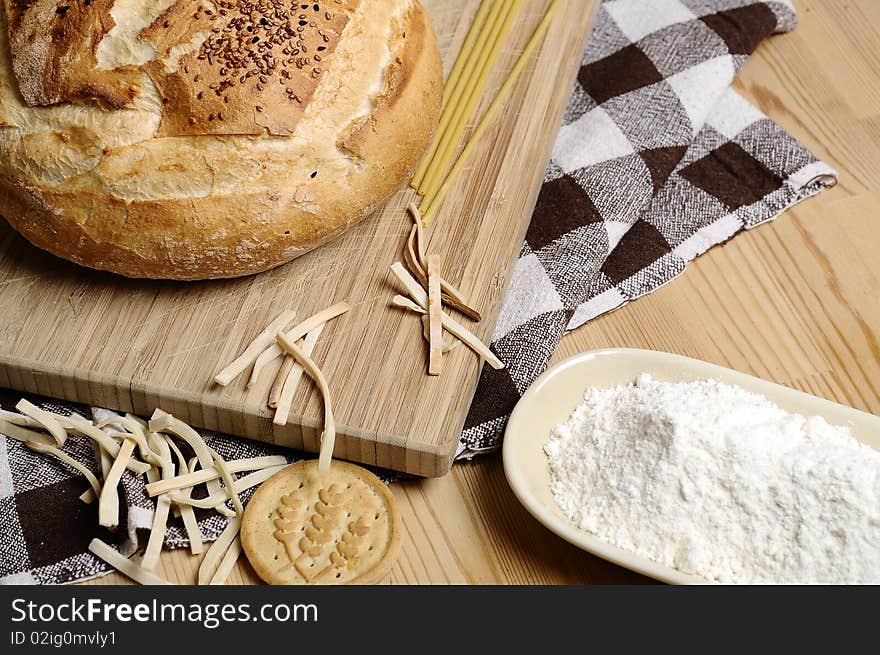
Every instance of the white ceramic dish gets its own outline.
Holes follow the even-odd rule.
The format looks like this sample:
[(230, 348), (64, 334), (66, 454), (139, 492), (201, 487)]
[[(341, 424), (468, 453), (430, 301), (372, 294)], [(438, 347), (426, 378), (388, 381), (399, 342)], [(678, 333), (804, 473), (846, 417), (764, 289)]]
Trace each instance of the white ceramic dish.
[(515, 408), (508, 423), (503, 446), (504, 469), (509, 483), (518, 498), (531, 514), (553, 532), (575, 545), (600, 557), (655, 579), (674, 584), (705, 584), (706, 580), (688, 575), (605, 543), (589, 533), (578, 528), (561, 512), (550, 491), (547, 459), (543, 447), (553, 427), (566, 419), (580, 402), (587, 387), (602, 387), (631, 382), (641, 373), (650, 373), (656, 380), (679, 381), (713, 378), (762, 394), (789, 412), (822, 416), (831, 423), (850, 427), (858, 440), (880, 450), (880, 418), (845, 406), (703, 361), (663, 352), (631, 349), (611, 349), (582, 353), (566, 360), (549, 369), (528, 389)]

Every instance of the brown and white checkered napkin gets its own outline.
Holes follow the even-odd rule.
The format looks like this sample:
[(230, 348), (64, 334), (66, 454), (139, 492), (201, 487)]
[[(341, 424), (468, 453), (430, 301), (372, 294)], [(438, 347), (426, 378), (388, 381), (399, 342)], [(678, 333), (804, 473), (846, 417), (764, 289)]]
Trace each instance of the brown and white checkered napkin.
[(528, 232), (516, 264), (492, 341), (492, 349), (508, 367), (500, 372), (486, 366), (466, 422), (458, 454), (464, 458), (499, 447), (508, 416), (524, 391), (542, 373), (565, 331), (652, 291), (680, 274), (690, 260), (739, 232), (775, 218), (787, 208), (835, 183), (836, 173), (729, 87), (735, 76), (759, 43), (771, 34), (794, 29), (797, 14), (785, 0), (608, 0), (601, 5)]
[[(53, 458), (30, 450), (23, 443), (1, 436), (5, 443), (0, 445), (0, 584), (57, 584), (87, 579), (110, 572), (110, 567), (86, 550), (90, 541), (97, 537), (115, 545), (123, 554), (130, 555), (146, 544), (146, 538), (152, 525), (155, 502), (146, 495), (144, 478), (125, 470), (121, 482), (122, 494), (120, 528), (114, 534), (98, 526), (97, 503), (85, 504), (78, 498), (89, 485), (81, 475)], [(242, 439), (202, 431), (207, 444), (227, 460), (284, 454), (291, 463), (303, 457), (300, 453)], [(110, 417), (112, 412), (28, 395), (30, 400), (44, 409), (66, 415), (73, 413), (100, 420)], [(226, 519), (212, 510), (195, 509), (202, 537), (206, 542), (215, 541), (226, 525)], [(98, 472), (89, 438), (72, 437), (65, 442), (64, 451), (79, 462)], [(165, 548), (181, 548), (189, 546), (182, 520), (171, 518), (166, 533)], [(16, 392), (0, 389), (0, 407), (11, 409), (22, 395)], [(186, 443), (177, 441), (187, 459), (194, 454)], [(252, 490), (241, 495), (245, 503)]]
[[(754, 48), (771, 33), (793, 29), (796, 15), (788, 2), (736, 0), (609, 0), (600, 9), (528, 233), (512, 277), (491, 347), (508, 366), (500, 372), (486, 367), (465, 426), (459, 454), (466, 457), (498, 447), (508, 415), (521, 394), (544, 369), (564, 332), (653, 290), (680, 274), (691, 259), (740, 231), (772, 219), (788, 207), (834, 183), (835, 173), (728, 87)], [(110, 539), (97, 524), (96, 508), (78, 500), (87, 483), (75, 472), (6, 438), (0, 450), (0, 583), (62, 583), (101, 575), (109, 568), (85, 549), (94, 535)], [(154, 503), (145, 495), (142, 480), (126, 472), (123, 482), (126, 512), (116, 542), (123, 553), (134, 550), (138, 530), (151, 526)], [(270, 446), (220, 435), (204, 434), (210, 445), (228, 460), (279, 453)], [(226, 521), (212, 512), (197, 514), (205, 541), (214, 540)], [(97, 470), (86, 439), (68, 439), (66, 452)], [(51, 411), (89, 413), (87, 408), (47, 400), (32, 399)], [(182, 527), (172, 521), (166, 543), (173, 548), (187, 545)], [(0, 393), (0, 406), (12, 408), (19, 395)]]

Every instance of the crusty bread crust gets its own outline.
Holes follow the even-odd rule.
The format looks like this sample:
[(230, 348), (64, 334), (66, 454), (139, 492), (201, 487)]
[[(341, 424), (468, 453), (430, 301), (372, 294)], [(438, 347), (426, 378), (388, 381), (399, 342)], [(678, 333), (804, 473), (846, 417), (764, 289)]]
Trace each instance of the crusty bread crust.
[(136, 74), (134, 70), (124, 67), (117, 70), (98, 70), (95, 54), (97, 45), (115, 24), (109, 12), (114, 0), (91, 0), (88, 5), (81, 3), (59, 3), (54, 0), (34, 0), (25, 3), (18, 0), (3, 0), (10, 27), (10, 50), (20, 92), (29, 105), (47, 105), (70, 100), (92, 99), (106, 106), (118, 109), (132, 101), (135, 95)]
[[(190, 280), (235, 277), (260, 272), (287, 262), (328, 241), (371, 213), (409, 178), (430, 141), (438, 119), (442, 95), (442, 71), (436, 42), (430, 23), (419, 3), (412, 3), (390, 45), (392, 56), (384, 74), (385, 86), (369, 114), (355, 125), (341, 126), (337, 146), (350, 160), (351, 170), (342, 181), (331, 174), (322, 177), (319, 169), (306, 185), (296, 186), (280, 178), (275, 188), (260, 184), (255, 192), (214, 193), (176, 197), (119, 199), (90, 184), (48, 184), (37, 180), (0, 174), (0, 212), (16, 230), (37, 246), (82, 265), (134, 277)], [(58, 135), (66, 148), (77, 148), (75, 134)], [(183, 166), (183, 162), (163, 161), (161, 166)], [(302, 162), (291, 175), (300, 174)]]

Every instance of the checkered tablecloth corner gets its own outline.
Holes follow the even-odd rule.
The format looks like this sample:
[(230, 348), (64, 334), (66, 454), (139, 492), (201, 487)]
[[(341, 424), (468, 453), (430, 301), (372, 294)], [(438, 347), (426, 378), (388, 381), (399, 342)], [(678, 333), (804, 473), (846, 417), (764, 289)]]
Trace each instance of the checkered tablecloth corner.
[[(120, 528), (112, 533), (98, 525), (97, 503), (85, 504), (78, 498), (89, 485), (79, 473), (53, 458), (30, 450), (21, 442), (0, 435), (0, 584), (59, 584), (91, 578), (108, 572), (110, 568), (86, 549), (90, 541), (96, 536), (114, 545), (125, 555), (130, 555), (145, 544), (145, 538), (152, 526), (155, 502), (146, 495), (144, 478), (126, 471), (121, 479)], [(298, 453), (247, 440), (207, 432), (203, 432), (204, 439), (224, 458), (235, 459), (284, 454), (290, 462), (302, 458)], [(70, 437), (65, 443), (63, 451), (93, 471), (98, 472), (90, 440), (83, 437)], [(196, 515), (204, 541), (214, 541), (226, 526), (226, 519), (213, 511), (196, 509)], [(27, 398), (44, 409), (67, 415), (74, 412), (92, 419), (92, 410), (81, 405), (25, 394)], [(171, 519), (166, 529), (165, 544), (166, 548), (180, 548), (189, 546), (185, 531), (180, 519)], [(0, 388), (0, 407), (11, 410), (23, 395), (17, 392)], [(181, 449), (187, 457), (193, 454), (185, 443), (179, 443)], [(102, 418), (112, 414), (104, 410), (93, 410)]]
[(508, 416), (521, 395), (544, 369), (565, 331), (650, 292), (681, 274), (690, 260), (741, 231), (775, 218), (785, 209), (834, 183), (836, 173), (729, 87), (738, 71), (765, 37), (793, 29), (798, 21), (792, 4), (782, 1), (729, 0), (608, 0), (600, 7), (527, 234), (513, 271), (491, 346), (508, 368), (498, 371), (485, 367), (463, 433), (458, 455), (467, 458), (499, 447)]
[[(120, 528), (112, 533), (98, 525), (97, 503), (85, 504), (78, 498), (89, 485), (85, 478), (71, 468), (51, 457), (32, 451), (19, 441), (0, 435), (0, 584), (62, 584), (96, 577), (111, 571), (110, 567), (86, 550), (90, 541), (97, 537), (111, 544), (127, 557), (145, 547), (153, 523), (155, 502), (146, 494), (144, 477), (125, 471), (121, 479)], [(228, 461), (283, 454), (291, 464), (311, 455), (254, 441), (202, 430), (200, 434), (211, 448)], [(114, 412), (28, 394), (23, 396), (41, 408), (64, 415), (75, 413), (97, 420), (113, 417)], [(88, 437), (70, 436), (65, 443), (63, 451), (97, 474), (99, 469)], [(195, 508), (195, 513), (203, 541), (215, 541), (228, 523), (226, 518), (212, 510)], [(189, 542), (181, 519), (172, 517), (168, 520), (163, 547), (169, 549), (188, 548)], [(0, 388), (0, 408), (11, 410), (22, 396), (19, 392)], [(388, 484), (402, 476), (375, 467), (367, 467)], [(187, 459), (195, 455), (187, 443), (177, 440), (177, 445)], [(255, 488), (240, 493), (241, 501), (246, 505)], [(195, 490), (194, 498), (206, 491)]]

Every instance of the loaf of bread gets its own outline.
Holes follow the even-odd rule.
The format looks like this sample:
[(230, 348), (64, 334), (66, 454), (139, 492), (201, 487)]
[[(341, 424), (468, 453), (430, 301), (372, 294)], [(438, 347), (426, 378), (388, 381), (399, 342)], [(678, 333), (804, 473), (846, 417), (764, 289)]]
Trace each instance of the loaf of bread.
[(2, 0), (0, 23), (0, 215), (33, 244), (79, 264), (134, 277), (192, 280), (249, 275), (285, 263), (338, 235), (378, 207), (408, 179), (428, 145), (438, 120), (442, 95), (442, 69), (430, 22), (417, 0), (32, 0)]

